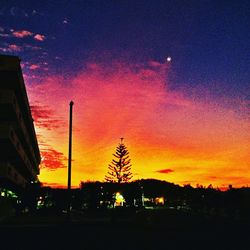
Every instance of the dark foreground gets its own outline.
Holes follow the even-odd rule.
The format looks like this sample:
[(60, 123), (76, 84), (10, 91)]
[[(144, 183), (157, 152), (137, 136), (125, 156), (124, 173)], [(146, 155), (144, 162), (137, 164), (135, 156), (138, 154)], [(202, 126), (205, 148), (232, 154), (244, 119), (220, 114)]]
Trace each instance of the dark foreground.
[(126, 213), (118, 211), (111, 214), (105, 214), (95, 213), (83, 214), (73, 213), (69, 222), (66, 216), (58, 215), (26, 215), (13, 218), (0, 224), (0, 237), (1, 241), (0, 249), (6, 250), (49, 249), (70, 249), (74, 250), (89, 249), (181, 249), (216, 249), (225, 250), (230, 249), (241, 250), (250, 249), (250, 231), (249, 223), (242, 221), (238, 221), (222, 218), (211, 218), (174, 211), (147, 211)]

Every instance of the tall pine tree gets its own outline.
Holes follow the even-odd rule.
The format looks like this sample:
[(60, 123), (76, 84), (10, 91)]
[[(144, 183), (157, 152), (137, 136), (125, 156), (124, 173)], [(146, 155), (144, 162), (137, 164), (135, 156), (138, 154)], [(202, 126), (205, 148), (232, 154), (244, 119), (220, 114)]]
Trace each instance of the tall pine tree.
[(125, 146), (123, 142), (123, 138), (121, 138), (121, 141), (116, 148), (116, 152), (112, 155), (116, 158), (112, 160), (112, 161), (108, 168), (109, 170), (106, 176), (105, 175), (105, 180), (108, 182), (113, 182), (122, 183), (127, 182), (133, 177), (131, 171), (130, 173), (131, 167), (133, 165), (130, 164), (129, 153), (126, 146)]

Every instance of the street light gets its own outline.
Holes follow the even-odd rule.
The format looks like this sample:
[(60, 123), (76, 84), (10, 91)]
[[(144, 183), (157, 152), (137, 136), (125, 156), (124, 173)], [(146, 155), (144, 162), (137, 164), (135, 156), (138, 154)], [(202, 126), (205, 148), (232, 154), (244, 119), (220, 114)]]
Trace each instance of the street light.
[(70, 216), (71, 198), (71, 167), (72, 149), (72, 114), (73, 104), (74, 104), (72, 100), (69, 105), (70, 105), (69, 122), (69, 144), (68, 161), (68, 212), (68, 216)]

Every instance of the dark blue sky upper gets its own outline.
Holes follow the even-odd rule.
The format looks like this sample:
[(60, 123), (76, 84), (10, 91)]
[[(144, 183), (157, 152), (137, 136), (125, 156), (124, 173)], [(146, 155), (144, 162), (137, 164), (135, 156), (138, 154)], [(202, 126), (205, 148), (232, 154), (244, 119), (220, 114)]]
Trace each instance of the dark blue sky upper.
[[(167, 56), (172, 56), (171, 72), (169, 76), (172, 88), (183, 88), (192, 89), (198, 86), (209, 88), (212, 94), (222, 96), (247, 98), (249, 90), (250, 68), (250, 2), (246, 0), (232, 1), (217, 0), (183, 1), (176, 0), (160, 1), (151, 0), (133, 1), (86, 1), (74, 0), (48, 1), (33, 1), (1, 0), (0, 13), (0, 33), (10, 35), (0, 37), (1, 54), (17, 54), (25, 61), (35, 64), (48, 63), (48, 70), (46, 74), (54, 73), (67, 74), (75, 74), (84, 62), (91, 60), (103, 61), (116, 60), (125, 60), (134, 63), (142, 63), (152, 60), (163, 62)], [(44, 35), (46, 39), (39, 42), (31, 37), (19, 38), (11, 36), (11, 29), (16, 31), (25, 30)], [(26, 45), (41, 47), (41, 49), (3, 50), (12, 44), (22, 47)]]

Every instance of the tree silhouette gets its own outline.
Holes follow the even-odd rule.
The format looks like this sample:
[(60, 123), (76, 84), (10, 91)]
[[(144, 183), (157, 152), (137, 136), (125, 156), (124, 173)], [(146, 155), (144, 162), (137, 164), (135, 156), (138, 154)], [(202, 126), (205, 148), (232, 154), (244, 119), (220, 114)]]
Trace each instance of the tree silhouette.
[(127, 182), (133, 177), (131, 171), (130, 173), (131, 167), (129, 156), (129, 153), (126, 146), (125, 146), (123, 142), (123, 138), (121, 138), (121, 142), (117, 145), (116, 152), (112, 155), (115, 157), (109, 165), (108, 169), (109, 169), (108, 173), (105, 177), (105, 181), (110, 182), (125, 183)]

